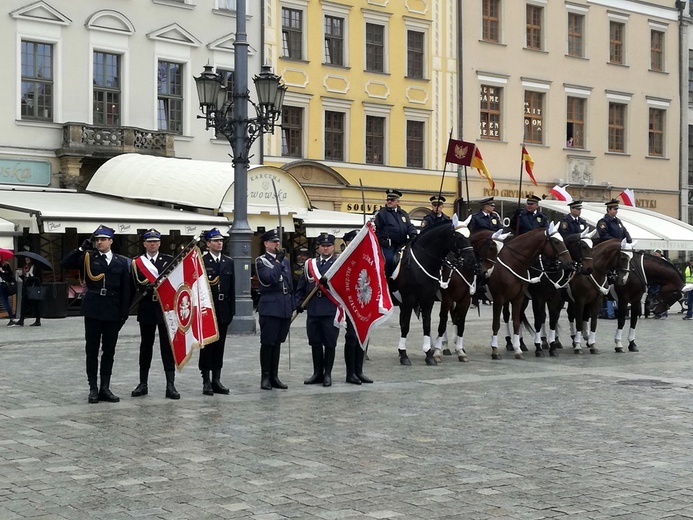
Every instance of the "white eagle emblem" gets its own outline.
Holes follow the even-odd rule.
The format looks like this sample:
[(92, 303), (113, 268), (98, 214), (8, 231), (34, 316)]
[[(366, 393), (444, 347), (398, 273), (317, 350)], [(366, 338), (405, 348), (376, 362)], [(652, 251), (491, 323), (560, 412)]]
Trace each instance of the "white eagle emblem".
[(469, 150), (469, 146), (461, 146), (463, 145), (456, 144), (454, 148), (454, 154), (457, 159), (465, 159), (467, 155)]
[(185, 295), (182, 299), (180, 304), (179, 311), (179, 315), (182, 321), (186, 321), (190, 315), (191, 311), (190, 299), (188, 295)]
[(357, 283), (356, 288), (357, 296), (359, 303), (363, 306), (368, 304), (371, 300), (373, 291), (370, 285), (370, 278), (366, 269), (363, 269), (359, 274)]

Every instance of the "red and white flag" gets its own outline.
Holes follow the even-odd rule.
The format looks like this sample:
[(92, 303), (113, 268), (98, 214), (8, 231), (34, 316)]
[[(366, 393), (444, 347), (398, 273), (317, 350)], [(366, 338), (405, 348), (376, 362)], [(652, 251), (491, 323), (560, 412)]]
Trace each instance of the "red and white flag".
[(388, 288), (384, 267), (385, 262), (376, 237), (373, 224), (369, 222), (360, 231), (323, 277), (330, 292), (342, 307), (354, 326), (361, 347), (365, 349), (370, 334), (374, 327), (387, 320), (392, 313), (393, 305)]
[(176, 365), (180, 371), (191, 357), (193, 349), (200, 348), (219, 339), (218, 330), (211, 292), (200, 250), (195, 246), (185, 253), (175, 267), (156, 283), (154, 288), (164, 314), (164, 318)]
[(567, 202), (569, 203), (573, 201), (572, 196), (568, 193), (566, 188), (557, 185), (552, 188), (550, 193), (558, 200)]
[(633, 208), (636, 204), (634, 190), (630, 189), (626, 189), (619, 195), (621, 199), (622, 199), (625, 206), (633, 206)]

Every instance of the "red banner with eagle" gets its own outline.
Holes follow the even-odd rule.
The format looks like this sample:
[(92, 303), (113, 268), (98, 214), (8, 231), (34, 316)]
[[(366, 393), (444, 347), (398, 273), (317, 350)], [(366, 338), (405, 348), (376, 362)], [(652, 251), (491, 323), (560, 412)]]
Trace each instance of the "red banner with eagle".
[(369, 222), (360, 231), (323, 277), (323, 284), (343, 309), (354, 326), (361, 347), (365, 349), (372, 329), (389, 318), (394, 308), (388, 288), (384, 267), (384, 259), (375, 234), (373, 224)]
[(202, 260), (202, 255), (197, 245), (185, 250), (174, 262), (173, 266), (156, 284), (154, 288), (163, 311), (166, 326), (176, 365), (180, 372), (192, 355), (193, 350), (218, 340), (218, 330), (211, 292)]

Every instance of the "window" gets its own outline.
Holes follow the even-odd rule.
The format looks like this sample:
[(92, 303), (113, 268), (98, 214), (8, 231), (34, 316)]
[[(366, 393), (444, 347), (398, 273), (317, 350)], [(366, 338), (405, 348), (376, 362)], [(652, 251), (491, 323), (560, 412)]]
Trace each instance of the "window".
[(406, 166), (414, 168), (424, 168), (424, 131), (425, 129), (424, 122), (418, 121), (414, 121), (408, 120), (406, 128), (406, 147), (407, 151)]
[[(235, 11), (237, 10), (237, 5), (240, 0), (217, 0), (218, 4), (218, 9), (224, 10)], [(241, 0), (245, 2), (248, 0)], [(246, 4), (246, 11), (247, 9), (247, 2)]]
[(344, 66), (344, 19), (342, 18), (326, 15), (324, 21), (325, 47), (325, 64)]
[(21, 41), (21, 119), (34, 119), (48, 121), (53, 121), (53, 45), (44, 43)]
[(500, 43), (500, 0), (483, 0), (482, 11), (482, 39), (487, 42)]
[(121, 126), (121, 89), (120, 56), (116, 54), (95, 51), (93, 55), (93, 125)]
[(366, 23), (366, 70), (372, 72), (384, 72), (384, 46), (385, 40), (384, 38), (385, 30), (384, 26), (370, 23)]
[(539, 92), (525, 91), (524, 112), (524, 141), (528, 143), (543, 144), (543, 134), (542, 130), (544, 94)]
[(625, 25), (622, 23), (611, 21), (610, 24), (610, 63), (617, 64), (624, 64), (624, 45)]
[(366, 116), (366, 153), (365, 162), (368, 164), (384, 164), (385, 134), (385, 117)]
[(302, 139), (303, 117), (303, 107), (284, 106), (282, 109), (282, 156), (295, 157), (302, 157)]
[(625, 127), (626, 105), (619, 103), (609, 102), (608, 129), (608, 151), (610, 152), (625, 153)]
[(480, 136), (487, 139), (500, 140), (501, 138), (500, 126), (501, 108), (501, 100), (502, 88), (492, 86), (482, 85), (480, 95)]
[(661, 109), (649, 108), (649, 124), (648, 147), (648, 156), (664, 157), (664, 135), (665, 111)]
[(688, 86), (689, 90), (688, 97), (688, 103), (693, 105), (693, 51), (689, 51), (688, 77)]
[(409, 30), (407, 33), (407, 76), (411, 78), (422, 79), (424, 78), (424, 40), (425, 34), (421, 32)]
[(182, 88), (182, 71), (183, 67), (181, 64), (164, 61), (159, 61), (158, 68), (158, 94), (157, 98), (158, 106), (158, 129), (175, 133), (182, 134), (183, 95)]
[(664, 70), (664, 32), (652, 30), (651, 33), (651, 70), (660, 72)]
[(585, 105), (586, 101), (584, 98), (572, 97), (567, 97), (567, 117), (566, 140), (566, 146), (571, 147), (585, 149), (585, 137), (584, 133), (585, 127)]
[(223, 87), (226, 87), (226, 94), (227, 92), (226, 101), (232, 104), (233, 100), (233, 96), (234, 80), (235, 75), (233, 70), (225, 69), (217, 67), (216, 72), (220, 75)]
[(543, 7), (532, 5), (526, 5), (526, 28), (527, 48), (535, 50), (542, 50), (542, 21)]
[(574, 13), (568, 13), (568, 56), (583, 57), (584, 55), (584, 24), (585, 16)]
[(340, 161), (344, 160), (344, 129), (345, 114), (340, 112), (325, 111), (325, 160), (331, 160)]
[(282, 8), (282, 57), (294, 59), (302, 59), (302, 11), (296, 9)]

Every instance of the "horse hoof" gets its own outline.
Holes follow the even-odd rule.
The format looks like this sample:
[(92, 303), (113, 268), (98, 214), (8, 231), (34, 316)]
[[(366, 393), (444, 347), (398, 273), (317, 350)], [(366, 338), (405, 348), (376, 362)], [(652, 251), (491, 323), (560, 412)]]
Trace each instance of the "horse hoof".
[(518, 360), (523, 360), (525, 359), (522, 353), (515, 353), (514, 357)]
[(492, 359), (495, 360), (501, 360), (502, 358), (502, 356), (498, 353), (492, 353)]
[(520, 340), (520, 347), (522, 352), (528, 352), (528, 349), (525, 344), (522, 338)]
[(435, 350), (434, 348), (433, 359), (438, 363), (442, 361), (442, 355), (441, 350), (436, 348)]
[(599, 355), (600, 353), (599, 349), (595, 347), (591, 347), (590, 350), (590, 354)]
[(537, 357), (545, 357), (545, 356), (542, 349), (540, 345), (536, 348), (535, 355)]
[(461, 362), (465, 363), (469, 361), (467, 356), (465, 354), (462, 354), (458, 355), (458, 361)]
[(436, 360), (434, 356), (430, 354), (430, 350), (426, 355), (425, 361), (427, 366), (436, 366), (437, 364)]
[(405, 353), (403, 356), (401, 354), (400, 359), (400, 364), (404, 366), (412, 366), (412, 364), (409, 358)]
[(555, 342), (550, 343), (550, 345), (549, 350), (556, 349), (562, 349), (563, 347), (560, 341), (556, 340)]
[(638, 347), (634, 345), (635, 346), (629, 346), (628, 349), (631, 352), (639, 352), (639, 351)]
[(624, 353), (624, 349), (621, 347), (616, 347), (615, 350), (616, 353)]
[(448, 355), (452, 355), (451, 349), (447, 348), (443, 350), (443, 355), (450, 356)]
[(574, 348), (574, 354), (578, 355), (583, 354), (582, 348)]
[(549, 349), (549, 353), (550, 357), (559, 357), (558, 351), (557, 353), (555, 349)]

